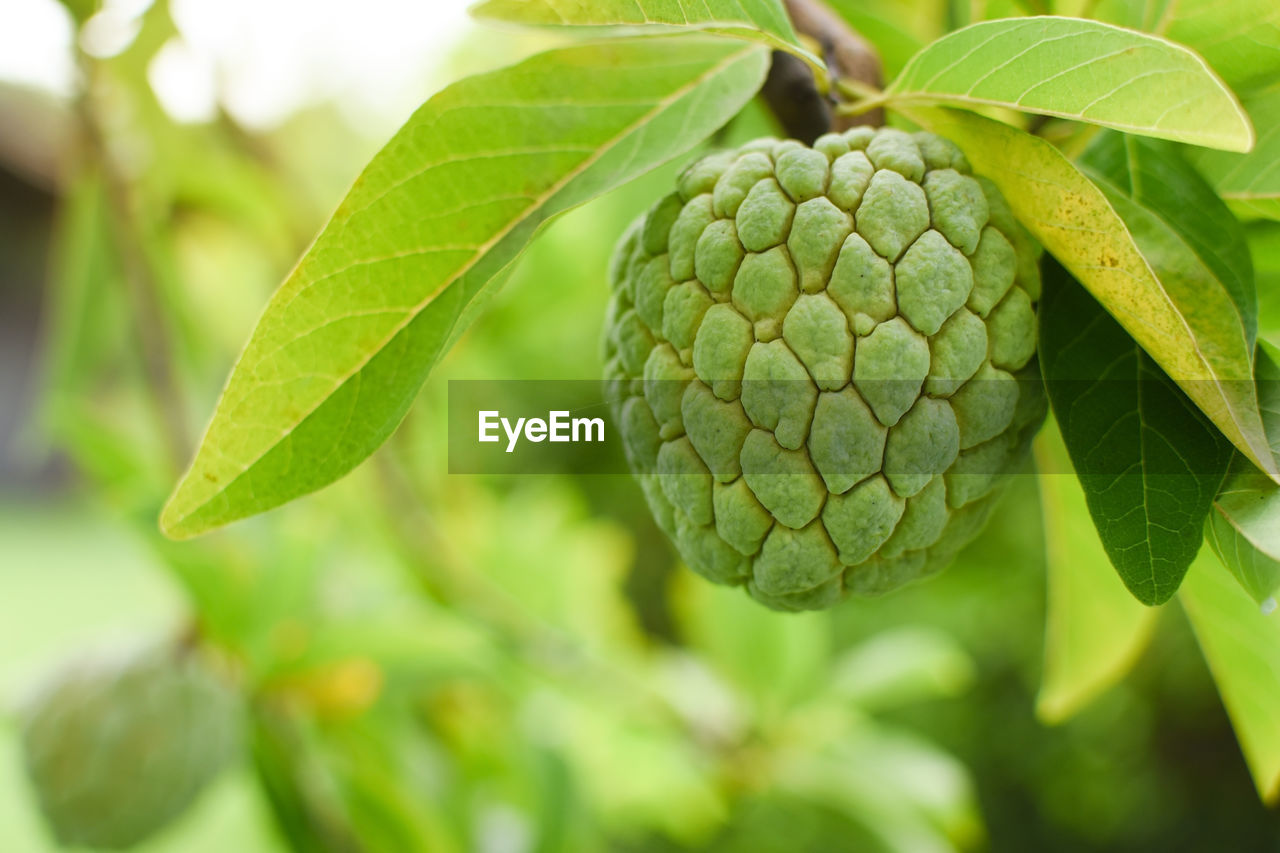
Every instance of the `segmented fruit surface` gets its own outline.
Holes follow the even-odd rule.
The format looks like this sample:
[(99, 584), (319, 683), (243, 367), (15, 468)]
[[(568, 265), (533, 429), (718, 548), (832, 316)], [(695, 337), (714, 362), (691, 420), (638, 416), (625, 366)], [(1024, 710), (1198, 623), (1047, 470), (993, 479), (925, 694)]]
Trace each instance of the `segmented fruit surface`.
[(830, 607), (848, 593), (880, 593), (943, 568), (981, 528), (1008, 473), (1019, 464), (1046, 410), (1035, 355), (1035, 303), (1039, 293), (1038, 251), (992, 183), (974, 175), (959, 148), (934, 134), (860, 128), (819, 138), (812, 147), (767, 138), (703, 158), (681, 173), (675, 192), (659, 200), (621, 239), (610, 268), (612, 296), (604, 337), (607, 390), (629, 459), (657, 520), (691, 568), (717, 583), (743, 584), (756, 599), (781, 610)]

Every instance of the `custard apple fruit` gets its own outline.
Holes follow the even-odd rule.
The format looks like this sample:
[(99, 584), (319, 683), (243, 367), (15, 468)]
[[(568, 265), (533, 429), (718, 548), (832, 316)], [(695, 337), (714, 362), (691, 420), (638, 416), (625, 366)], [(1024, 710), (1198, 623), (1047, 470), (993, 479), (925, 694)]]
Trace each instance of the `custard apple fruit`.
[(26, 767), (42, 811), (57, 841), (64, 846), (124, 849), (146, 839), (184, 811), (232, 755), (238, 739), (239, 718), (232, 692), (193, 655), (166, 648), (133, 652), (110, 659), (82, 660), (66, 669), (34, 696), (26, 709), (22, 740)]
[(612, 294), (604, 340), (607, 393), (627, 454), (657, 520), (691, 568), (715, 582), (742, 585), (758, 600), (777, 609), (824, 609), (852, 593), (881, 593), (943, 568), (979, 531), (1010, 471), (1019, 465), (1046, 410), (1035, 357), (1035, 303), (1039, 292), (1038, 251), (992, 182), (973, 175), (960, 149), (937, 135), (859, 128), (821, 137), (812, 145), (767, 139), (703, 158), (682, 172), (675, 192), (659, 200), (622, 238), (610, 266)]

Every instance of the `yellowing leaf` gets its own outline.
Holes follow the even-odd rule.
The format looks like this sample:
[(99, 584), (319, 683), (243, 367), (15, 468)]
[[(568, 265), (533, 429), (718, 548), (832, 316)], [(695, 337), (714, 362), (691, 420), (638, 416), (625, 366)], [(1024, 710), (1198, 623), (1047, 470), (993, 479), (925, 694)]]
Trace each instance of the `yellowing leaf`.
[(1231, 446), (1137, 344), (1057, 262), (1047, 262), (1044, 271), (1044, 291), (1038, 308), (1041, 365), (1052, 407), (1099, 536), (1110, 561), (1132, 594), (1145, 605), (1159, 605), (1171, 598), (1204, 541), (1204, 524), (1235, 454)]
[(1192, 278), (1158, 279), (1135, 242), (1134, 237), (1101, 191), (1051, 144), (1004, 124), (966, 111), (914, 107), (907, 115), (929, 129), (955, 141), (965, 152), (977, 170), (998, 184), (1019, 219), (1089, 291), (1251, 462), (1274, 478), (1280, 478), (1264, 433), (1253, 378), (1252, 354), (1234, 304), (1225, 299), (1209, 306)]

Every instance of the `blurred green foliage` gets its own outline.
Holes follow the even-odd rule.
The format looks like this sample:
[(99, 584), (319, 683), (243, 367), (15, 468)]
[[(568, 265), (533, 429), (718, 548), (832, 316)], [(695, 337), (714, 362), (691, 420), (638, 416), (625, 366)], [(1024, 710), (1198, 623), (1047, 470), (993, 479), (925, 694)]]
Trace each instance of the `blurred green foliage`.
[[(0, 507), (0, 697), (13, 701), (56, 659), (105, 642), (192, 634), (229, 660), (251, 725), (244, 757), (176, 824), (140, 849), (155, 851), (627, 851), (1274, 850), (1280, 823), (1258, 803), (1226, 718), (1179, 611), (1169, 610), (1137, 672), (1065, 726), (1048, 729), (1034, 715), (1044, 619), (1044, 544), (1035, 478), (1020, 476), (985, 535), (945, 576), (886, 598), (853, 602), (833, 612), (783, 617), (691, 576), (656, 529), (632, 480), (621, 477), (459, 477), (444, 472), (447, 379), (596, 378), (606, 258), (625, 225), (672, 182), (677, 162), (555, 223), (525, 255), (492, 305), (428, 383), (402, 431), (367, 464), (322, 494), (190, 544), (160, 537), (154, 519), (254, 316), (371, 149), (326, 108), (295, 116), (274, 132), (248, 133), (223, 115), (207, 125), (175, 125), (151, 95), (145, 68), (174, 30), (164, 2), (153, 5), (134, 44), (114, 59), (81, 58), (84, 85), (67, 137), (41, 325), (40, 398), (23, 446), (70, 461), (68, 484), (39, 500), (7, 492)], [(0, 823), (5, 851), (51, 850), (20, 771), (13, 725), (0, 729)], [(858, 24), (899, 22), (883, 37), (891, 69), (935, 34), (921, 3), (913, 16), (848, 1)], [(517, 36), (488, 34), (459, 48), (457, 66), (470, 69), (529, 46)], [(773, 130), (754, 104), (716, 142), (733, 144)]]

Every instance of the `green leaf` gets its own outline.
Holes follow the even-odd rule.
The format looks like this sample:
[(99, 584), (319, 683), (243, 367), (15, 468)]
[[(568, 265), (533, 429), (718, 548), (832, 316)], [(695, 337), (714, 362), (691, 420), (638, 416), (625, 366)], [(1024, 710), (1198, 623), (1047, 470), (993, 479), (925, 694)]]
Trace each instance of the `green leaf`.
[(1245, 213), (1280, 220), (1280, 84), (1244, 98), (1244, 105), (1258, 131), (1258, 141), (1253, 150), (1245, 155), (1214, 151), (1192, 151), (1190, 155), (1202, 173), (1222, 197)]
[(120, 265), (111, 237), (111, 215), (102, 176), (90, 168), (68, 179), (51, 236), (53, 243), (49, 276), (51, 286), (46, 297), (40, 360), (42, 378), (38, 385), (42, 396), (31, 430), (32, 438), (41, 437), (41, 442), (69, 440), (66, 431), (85, 422), (85, 410), (99, 370), (110, 367), (108, 354), (115, 350), (119, 328), (127, 324), (127, 316), (110, 299), (123, 289), (115, 287)]
[[(1247, 225), (1247, 233), (1255, 270), (1255, 278), (1259, 299), (1259, 336), (1267, 345), (1280, 346), (1280, 221), (1258, 221)], [(1280, 211), (1280, 202), (1276, 208)]]
[(1228, 712), (1260, 795), (1270, 804), (1280, 799), (1280, 615), (1262, 612), (1206, 548), (1188, 574), (1179, 598), (1188, 616)]
[[(1160, 279), (1105, 194), (1051, 144), (999, 122), (959, 110), (912, 108), (908, 117), (959, 144), (979, 173), (987, 175), (997, 184), (1021, 222), (1090, 292), (1248, 459), (1275, 479), (1280, 477), (1262, 426), (1253, 380), (1252, 351), (1248, 349), (1238, 309), (1232, 301), (1208, 291), (1190, 275), (1174, 275), (1167, 281)], [(1160, 223), (1132, 202), (1126, 211), (1143, 221), (1146, 243), (1160, 238)], [(1177, 259), (1176, 247), (1165, 247), (1161, 251), (1173, 253), (1158, 261)]]
[(789, 748), (778, 751), (771, 784), (777, 791), (804, 801), (825, 804), (865, 826), (881, 844), (860, 843), (840, 848), (851, 850), (881, 849), (895, 853), (944, 853), (981, 847), (982, 834), (973, 781), (963, 763), (937, 746), (907, 732), (875, 726), (857, 727), (846, 733), (818, 728), (819, 718), (796, 727), (811, 743), (788, 744)]
[(780, 0), (591, 0), (485, 0), (471, 8), (471, 14), (478, 18), (544, 26), (605, 27), (679, 27), (756, 41), (800, 56), (817, 68), (824, 67), (823, 61), (802, 46)]
[(1036, 705), (1037, 715), (1047, 723), (1061, 723), (1075, 714), (1127, 673), (1148, 644), (1159, 611), (1139, 604), (1118, 580), (1090, 519), (1084, 492), (1072, 473), (1066, 449), (1056, 423), (1050, 421), (1036, 438), (1035, 449), (1044, 516), (1048, 571), (1048, 584), (1043, 677)]
[[(1233, 471), (1217, 497), (1207, 533), (1208, 540), (1220, 558), (1252, 596), (1260, 602), (1270, 598), (1280, 585), (1280, 488), (1242, 459), (1238, 459)], [(1280, 369), (1265, 345), (1259, 347), (1257, 373), (1260, 403), (1273, 452), (1280, 458)]]
[(553, 748), (569, 763), (583, 813), (597, 816), (603, 824), (634, 835), (644, 828), (676, 841), (678, 849), (685, 849), (713, 835), (728, 817), (728, 795), (696, 740), (687, 736), (674, 718), (657, 718), (614, 693), (605, 698), (595, 698), (543, 688), (538, 695), (539, 709), (558, 737)]
[(229, 380), (195, 461), (162, 514), (161, 525), (170, 536), (187, 537), (283, 503), (336, 480), (369, 455), (395, 428), (456, 330), (460, 317), (547, 220), (688, 151), (736, 113), (756, 92), (767, 70), (767, 49), (709, 37), (639, 39), (572, 46), (539, 55), (512, 67), (460, 81), (430, 99), (368, 165), (319, 237), (269, 303)]
[(1247, 593), (1260, 605), (1274, 599), (1274, 595), (1280, 587), (1280, 562), (1259, 551), (1228, 518), (1219, 511), (1211, 514), (1205, 532), (1206, 540), (1218, 558), (1229, 570)]
[(1231, 460), (1231, 447), (1186, 396), (1082, 287), (1054, 262), (1045, 267), (1044, 292), (1039, 308), (1040, 356), (1050, 400), (1104, 550), (1131, 593), (1145, 605), (1158, 605), (1172, 597), (1202, 543), (1204, 524)]
[(1218, 321), (1216, 346), (1233, 349), (1247, 359), (1257, 339), (1257, 299), (1252, 262), (1244, 229), (1209, 185), (1179, 154), (1173, 144), (1106, 132), (1098, 136), (1078, 162), (1084, 172), (1099, 186), (1125, 222), (1142, 253), (1166, 288), (1186, 294), (1181, 301), (1190, 313), (1196, 301)]
[(297, 713), (271, 707), (254, 707), (250, 743), (252, 763), (272, 818), (292, 848), (304, 850), (344, 850), (359, 849), (360, 841), (340, 798), (332, 772), (318, 753), (316, 736), (301, 722)]
[(966, 106), (989, 105), (1084, 121), (1129, 132), (1233, 151), (1249, 151), (1255, 138), (1247, 116), (1233, 94), (1199, 57), (1187, 49), (1157, 37), (1097, 22), (1049, 16), (984, 22), (961, 29), (935, 41), (914, 57), (885, 93), (890, 104), (929, 103)]
[(1244, 90), (1259, 82), (1273, 80), (1280, 69), (1280, 6), (1272, 0), (1177, 0), (1171, 5), (1172, 18), (1166, 33), (1169, 38), (1186, 45), (1199, 52), (1225, 81), (1238, 90)]
[(822, 691), (830, 674), (831, 644), (830, 614), (822, 612), (797, 613), (783, 618), (762, 607), (738, 589), (710, 584), (682, 568), (671, 586), (671, 606), (683, 643), (694, 651), (754, 706), (753, 720), (777, 721), (792, 707)]
[(82, 24), (96, 12), (98, 4), (97, 0), (60, 0), (61, 5), (70, 13), (77, 25)]
[(975, 663), (953, 636), (935, 628), (907, 625), (879, 632), (842, 653), (831, 667), (829, 691), (868, 713), (905, 707), (939, 697), (956, 696), (968, 689), (974, 680)]
[(341, 725), (317, 726), (322, 760), (332, 779), (362, 850), (428, 850), (443, 853), (459, 853), (466, 848), (458, 839), (456, 825), (447, 819), (443, 808), (423, 781), (417, 766), (419, 746), (414, 740), (420, 736), (419, 723), (404, 709), (397, 708), (377, 715), (365, 714)]

